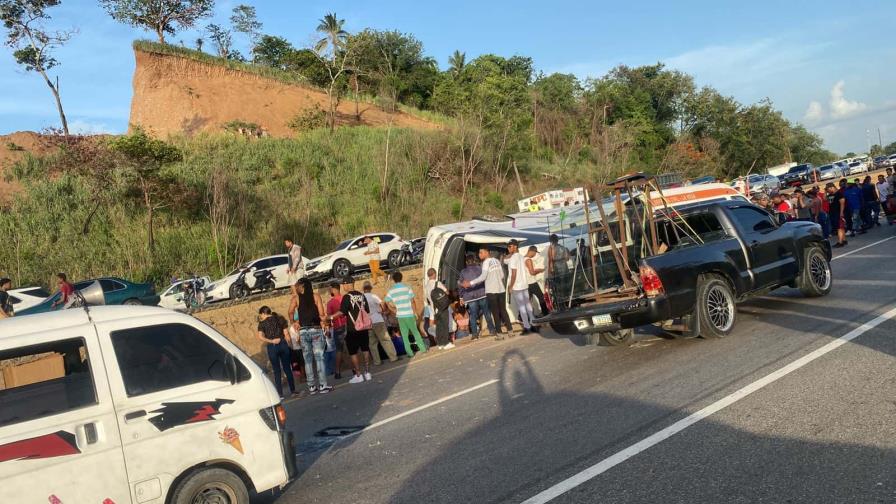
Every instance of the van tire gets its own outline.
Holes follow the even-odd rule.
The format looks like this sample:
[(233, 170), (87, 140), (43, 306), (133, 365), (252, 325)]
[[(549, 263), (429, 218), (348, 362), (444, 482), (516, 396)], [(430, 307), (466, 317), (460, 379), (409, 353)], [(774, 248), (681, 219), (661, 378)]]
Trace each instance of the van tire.
[(206, 468), (195, 471), (181, 481), (175, 489), (170, 502), (172, 504), (191, 504), (201, 495), (206, 494), (219, 497), (220, 501), (232, 504), (249, 504), (249, 494), (245, 484), (241, 478), (229, 470), (218, 468)]
[(819, 297), (824, 296), (830, 293), (832, 286), (832, 274), (829, 262), (822, 251), (817, 247), (812, 246), (807, 248), (804, 253), (803, 267), (796, 281), (796, 285), (805, 297)]
[(729, 284), (722, 276), (711, 274), (701, 276), (698, 280), (696, 296), (696, 310), (699, 333), (702, 338), (723, 338), (731, 333), (736, 322), (737, 311), (735, 297)]

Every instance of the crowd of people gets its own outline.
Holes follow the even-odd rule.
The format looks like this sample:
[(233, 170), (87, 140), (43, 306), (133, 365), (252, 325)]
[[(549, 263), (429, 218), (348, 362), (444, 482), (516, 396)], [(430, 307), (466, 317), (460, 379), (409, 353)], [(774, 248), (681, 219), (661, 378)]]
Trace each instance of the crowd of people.
[(834, 248), (847, 246), (849, 237), (865, 233), (873, 227), (881, 225), (881, 214), (890, 225), (896, 217), (896, 177), (892, 168), (886, 168), (886, 174), (878, 174), (875, 181), (870, 174), (862, 179), (857, 178), (850, 180), (844, 177), (836, 183), (828, 182), (823, 189), (816, 185), (806, 190), (800, 186), (789, 195), (780, 192), (769, 195), (764, 193), (754, 194), (752, 198), (754, 203), (775, 213), (782, 214), (789, 220), (811, 221), (819, 224), (826, 239), (835, 236)]
[[(326, 394), (333, 390), (331, 380), (340, 380), (347, 360), (351, 375), (348, 384), (360, 384), (372, 379), (371, 366), (380, 366), (385, 359), (393, 362), (435, 349), (452, 350), (457, 340), (463, 338), (479, 339), (485, 333), (499, 341), (515, 334), (507, 308), (508, 293), (516, 302), (522, 335), (538, 331), (531, 299), (536, 299), (541, 315), (550, 311), (539, 283), (546, 270), (542, 257), (534, 246), (522, 253), (516, 239), (508, 242), (507, 253), (499, 257), (483, 246), (476, 255), (468, 254), (456, 285), (448, 287), (438, 280), (435, 269), (427, 270), (422, 303), (399, 271), (391, 273), (391, 284), (383, 299), (373, 292), (373, 283), (366, 280), (359, 291), (351, 275), (328, 284), (328, 300), (324, 301), (306, 277), (298, 278), (292, 287), (291, 300), (286, 317), (273, 312), (268, 306), (260, 307), (256, 336), (264, 345), (274, 373), (275, 385), (282, 397), (284, 375), (290, 394), (298, 394), (296, 375), (305, 383), (309, 394)], [(286, 246), (292, 252), (292, 242)]]

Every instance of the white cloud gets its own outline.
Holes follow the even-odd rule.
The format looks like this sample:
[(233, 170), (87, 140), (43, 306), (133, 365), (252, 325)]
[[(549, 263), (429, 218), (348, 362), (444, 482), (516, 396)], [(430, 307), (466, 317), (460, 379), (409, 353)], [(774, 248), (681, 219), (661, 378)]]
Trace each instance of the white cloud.
[(69, 123), (69, 130), (73, 133), (87, 135), (113, 133), (112, 128), (103, 123), (95, 123), (79, 119), (75, 119)]
[(806, 122), (813, 123), (820, 121), (824, 116), (824, 110), (820, 102), (816, 101), (811, 101), (804, 115), (804, 119)]
[(847, 100), (844, 96), (845, 81), (839, 80), (833, 87), (831, 91), (830, 102), (830, 110), (832, 118), (842, 118), (854, 115), (865, 111), (868, 107), (865, 103)]

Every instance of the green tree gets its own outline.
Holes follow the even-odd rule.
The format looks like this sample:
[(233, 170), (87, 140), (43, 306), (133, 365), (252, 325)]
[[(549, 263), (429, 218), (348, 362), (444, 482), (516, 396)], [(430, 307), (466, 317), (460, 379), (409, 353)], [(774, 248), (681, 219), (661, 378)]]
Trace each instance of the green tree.
[(39, 73), (53, 95), (61, 122), (62, 130), (66, 136), (70, 134), (59, 91), (58, 76), (54, 83), (47, 72), (60, 64), (52, 55), (52, 51), (67, 42), (75, 31), (49, 31), (43, 24), (51, 18), (45, 11), (60, 4), (60, 0), (0, 0), (0, 20), (7, 31), (6, 45), (12, 49), (15, 62), (24, 67), (26, 71)]
[(411, 35), (395, 31), (380, 31), (367, 29), (348, 38), (346, 44), (350, 49), (352, 70), (365, 85), (380, 96), (388, 98), (388, 107), (392, 110), (397, 102), (409, 103), (421, 107), (430, 99), (438, 72), (435, 60), (424, 55), (422, 43)]
[(181, 151), (166, 142), (149, 137), (142, 128), (135, 126), (130, 134), (124, 135), (111, 139), (108, 144), (110, 151), (118, 156), (118, 164), (125, 178), (131, 182), (140, 195), (147, 214), (147, 247), (151, 257), (154, 250), (154, 212), (165, 206), (172, 194), (173, 179), (163, 172), (163, 168), (182, 159)]
[(466, 57), (465, 53), (458, 50), (455, 50), (449, 58), (448, 62), (449, 66), (449, 71), (453, 77), (458, 78), (463, 73), (466, 63)]
[(263, 25), (257, 18), (255, 6), (240, 4), (233, 8), (230, 20), (234, 31), (246, 35), (249, 39), (253, 50), (259, 39)]
[(165, 43), (165, 34), (174, 35), (176, 26), (181, 29), (188, 29), (193, 27), (199, 20), (210, 16), (213, 12), (214, 0), (100, 0), (100, 5), (117, 21), (154, 32), (157, 37), (159, 43)]
[(268, 35), (262, 35), (257, 42), (252, 48), (252, 61), (257, 64), (285, 70), (289, 59), (295, 48), (285, 39), (281, 37)]
[(232, 34), (230, 30), (213, 23), (210, 23), (205, 30), (207, 36), (213, 45), (218, 56), (222, 58), (230, 58), (232, 49)]
[(342, 49), (349, 35), (344, 29), (345, 19), (339, 20), (335, 13), (328, 13), (320, 20), (316, 30), (320, 34), (324, 36), (316, 42), (314, 47), (315, 51), (321, 54), (330, 53), (331, 57), (331, 62), (335, 63), (338, 52)]

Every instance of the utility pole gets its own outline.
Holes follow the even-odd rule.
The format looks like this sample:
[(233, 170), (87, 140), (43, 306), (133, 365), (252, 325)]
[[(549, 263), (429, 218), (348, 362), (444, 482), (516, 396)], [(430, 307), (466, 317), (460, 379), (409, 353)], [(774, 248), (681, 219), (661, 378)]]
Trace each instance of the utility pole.
[(879, 138), (879, 146), (883, 149), (880, 127), (878, 127), (877, 130)]

